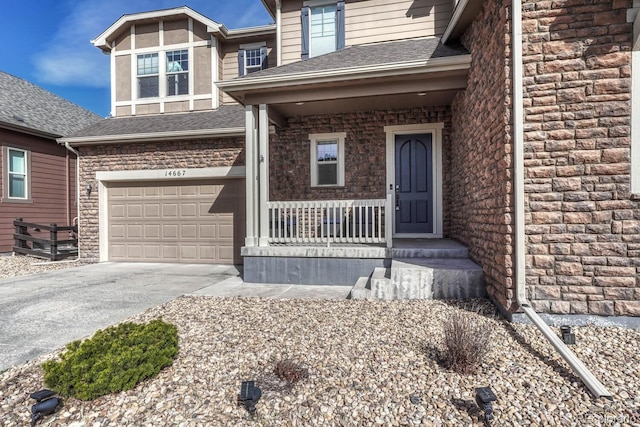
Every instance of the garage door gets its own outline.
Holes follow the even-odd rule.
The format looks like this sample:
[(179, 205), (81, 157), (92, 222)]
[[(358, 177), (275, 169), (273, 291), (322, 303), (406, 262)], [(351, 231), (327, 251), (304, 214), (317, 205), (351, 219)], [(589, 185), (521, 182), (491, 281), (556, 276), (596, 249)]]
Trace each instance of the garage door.
[(241, 263), (240, 248), (244, 241), (245, 209), (245, 185), (242, 179), (215, 180), (182, 182), (112, 183), (107, 187), (108, 211), (108, 245), (109, 261), (168, 262), (235, 264)]

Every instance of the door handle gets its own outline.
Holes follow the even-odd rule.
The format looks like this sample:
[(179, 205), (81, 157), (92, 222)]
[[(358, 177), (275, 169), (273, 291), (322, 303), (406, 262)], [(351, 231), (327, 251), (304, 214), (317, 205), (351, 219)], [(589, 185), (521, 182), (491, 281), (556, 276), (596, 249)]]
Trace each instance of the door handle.
[(398, 211), (400, 210), (400, 202), (399, 204), (400, 199), (399, 194), (396, 194), (395, 199), (395, 210)]

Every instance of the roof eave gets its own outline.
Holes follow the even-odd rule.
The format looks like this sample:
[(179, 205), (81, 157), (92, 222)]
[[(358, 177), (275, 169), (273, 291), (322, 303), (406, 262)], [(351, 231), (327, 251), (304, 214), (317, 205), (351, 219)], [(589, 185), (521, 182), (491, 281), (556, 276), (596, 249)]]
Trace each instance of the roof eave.
[(215, 138), (241, 136), (245, 136), (245, 127), (236, 127), (232, 128), (209, 129), (195, 130), (145, 133), (135, 134), (129, 134), (98, 136), (76, 137), (66, 137), (57, 139), (58, 144), (63, 144), (68, 143), (73, 146), (78, 146), (110, 144), (130, 143), (153, 142), (180, 139)]
[(13, 131), (27, 134), (35, 136), (54, 140), (61, 137), (61, 135), (35, 129), (24, 126), (22, 126), (7, 122), (3, 121), (0, 121), (0, 128), (2, 128)]
[(373, 65), (364, 67), (355, 67), (321, 71), (315, 71), (285, 74), (261, 78), (239, 79), (215, 82), (217, 86), (227, 93), (242, 91), (247, 91), (304, 84), (314, 84), (332, 82), (346, 82), (352, 80), (360, 80), (364, 78), (375, 78), (388, 77), (428, 72), (449, 71), (468, 69), (471, 62), (471, 54), (417, 61)]
[(207, 27), (207, 31), (210, 33), (220, 33), (224, 39), (227, 40), (250, 37), (254, 36), (275, 35), (276, 29), (276, 24), (267, 24), (267, 25), (243, 28), (229, 30), (223, 25), (216, 27)]
[(449, 22), (441, 39), (443, 44), (451, 40), (459, 39), (478, 13), (482, 6), (482, 1), (478, 0), (459, 0), (453, 12), (452, 18)]
[(95, 46), (106, 52), (111, 51), (111, 46), (107, 39), (125, 24), (145, 19), (159, 18), (181, 14), (184, 14), (203, 23), (208, 27), (218, 31), (222, 25), (214, 21), (186, 6), (181, 7), (123, 15), (115, 22), (94, 39), (90, 42)]

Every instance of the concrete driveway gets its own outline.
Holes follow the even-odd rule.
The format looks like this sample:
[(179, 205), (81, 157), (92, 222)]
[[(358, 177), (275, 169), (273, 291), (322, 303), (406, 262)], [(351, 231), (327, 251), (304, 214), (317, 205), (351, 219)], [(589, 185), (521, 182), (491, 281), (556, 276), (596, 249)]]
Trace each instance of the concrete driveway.
[(192, 293), (238, 275), (238, 271), (231, 266), (183, 264), (117, 263), (110, 262), (83, 266), (33, 275), (0, 280), (0, 371), (24, 362), (61, 347), (67, 343), (93, 334), (97, 330), (119, 322), (148, 308), (164, 303), (182, 295)]

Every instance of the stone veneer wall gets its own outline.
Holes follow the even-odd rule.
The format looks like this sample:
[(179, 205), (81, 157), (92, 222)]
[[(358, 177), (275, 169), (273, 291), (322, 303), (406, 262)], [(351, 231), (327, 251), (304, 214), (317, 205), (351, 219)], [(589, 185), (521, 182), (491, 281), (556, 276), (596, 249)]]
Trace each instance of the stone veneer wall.
[[(442, 107), (428, 107), (400, 110), (348, 113), (337, 115), (324, 115), (297, 117), (290, 118), (286, 127), (278, 130), (277, 135), (272, 138), (270, 148), (270, 199), (276, 201), (299, 200), (318, 200), (380, 198), (386, 198), (386, 134), (383, 126), (443, 122), (443, 147), (447, 147), (450, 143), (451, 112), (448, 106)], [(345, 187), (313, 188), (310, 184), (310, 151), (309, 134), (345, 132)]]
[(528, 1), (523, 4), (525, 119), (525, 189), (527, 248), (527, 283), (534, 308), (538, 311), (563, 314), (640, 315), (640, 201), (630, 196), (630, 59), (632, 24), (627, 22), (627, 9), (632, 7), (632, 0), (567, 0), (563, 1)]
[(511, 2), (502, 0), (490, 0), (484, 2), (484, 8), (461, 40), (473, 55), (469, 73), (467, 89), (457, 95), (452, 104), (452, 144), (449, 153), (450, 170), (445, 181), (445, 194), (450, 194), (450, 236), (466, 244), (469, 248), (471, 258), (483, 267), (489, 296), (504, 309), (515, 310), (513, 272), (512, 183), (512, 153), (509, 129), (508, 90), (509, 83), (505, 49), (508, 42), (506, 5)]
[(94, 190), (88, 198), (85, 190), (80, 192), (80, 221), (79, 238), (80, 258), (85, 262), (99, 262), (99, 199), (97, 189), (96, 172), (103, 171), (143, 170), (185, 168), (199, 168), (244, 165), (244, 138), (226, 138), (213, 140), (174, 141), (138, 144), (115, 144), (80, 147), (80, 186), (82, 190), (90, 183)]

